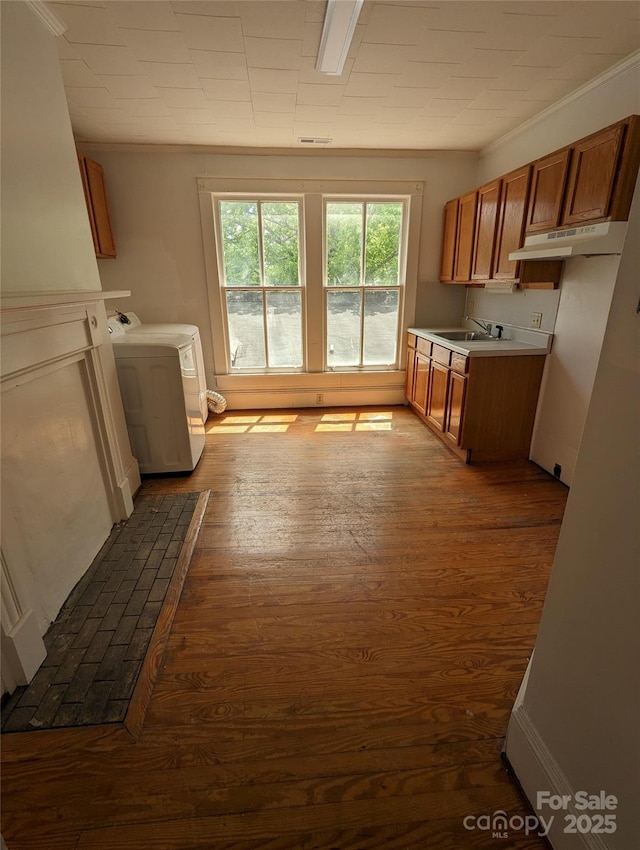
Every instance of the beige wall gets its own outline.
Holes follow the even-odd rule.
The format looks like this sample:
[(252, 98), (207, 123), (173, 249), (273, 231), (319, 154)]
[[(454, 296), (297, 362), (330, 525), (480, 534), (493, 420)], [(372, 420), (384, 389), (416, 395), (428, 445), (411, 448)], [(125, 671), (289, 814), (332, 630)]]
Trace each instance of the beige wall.
[(100, 290), (100, 283), (63, 85), (54, 38), (24, 3), (0, 3), (2, 34), (2, 285), (3, 291), (72, 290)]
[(118, 259), (98, 261), (103, 289), (131, 289), (132, 297), (117, 307), (137, 311), (143, 320), (189, 322), (200, 326), (208, 375), (211, 380), (213, 361), (201, 227), (196, 184), (197, 177), (244, 177), (290, 179), (412, 180), (424, 182), (424, 194), (415, 322), (422, 325), (458, 322), (463, 311), (464, 287), (446, 287), (438, 283), (443, 203), (476, 183), (476, 154), (435, 152), (416, 157), (301, 155), (297, 156), (253, 155), (222, 155), (211, 153), (165, 152), (146, 149), (140, 153), (110, 149), (105, 146), (83, 146), (86, 151), (104, 166), (118, 249)]

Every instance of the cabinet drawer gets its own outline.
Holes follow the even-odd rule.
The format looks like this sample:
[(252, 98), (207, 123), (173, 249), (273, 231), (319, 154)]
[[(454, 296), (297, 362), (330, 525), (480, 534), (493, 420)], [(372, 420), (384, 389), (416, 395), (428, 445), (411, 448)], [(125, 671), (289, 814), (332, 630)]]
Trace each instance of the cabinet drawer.
[(431, 356), (432, 343), (429, 341), (419, 337), (417, 339), (417, 350), (422, 354), (428, 357)]
[(466, 374), (468, 367), (468, 358), (464, 355), (452, 351), (451, 356), (451, 370), (462, 374)]
[(433, 344), (432, 351), (432, 356), (434, 360), (444, 365), (449, 366), (450, 362), (451, 354), (452, 354), (451, 350), (436, 344)]
[(407, 341), (408, 347), (412, 348), (416, 348), (417, 338), (416, 334), (408, 333), (407, 336)]

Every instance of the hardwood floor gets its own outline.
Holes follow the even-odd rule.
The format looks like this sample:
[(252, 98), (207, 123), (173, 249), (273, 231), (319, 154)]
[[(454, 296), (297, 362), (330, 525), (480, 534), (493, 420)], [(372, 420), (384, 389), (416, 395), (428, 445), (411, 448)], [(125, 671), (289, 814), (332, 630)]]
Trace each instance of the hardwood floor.
[(210, 419), (205, 455), (191, 477), (147, 478), (143, 492), (212, 491), (144, 725), (136, 742), (118, 728), (3, 735), (3, 835), (10, 850), (332, 850), (482, 850), (486, 848), (543, 850), (543, 839), (513, 831), (506, 840), (462, 826), (464, 817), (505, 811), (510, 815), (527, 813), (499, 758), (507, 721), (534, 642), (567, 494), (566, 487), (529, 462), (470, 467), (462, 465), (407, 408), (232, 413)]

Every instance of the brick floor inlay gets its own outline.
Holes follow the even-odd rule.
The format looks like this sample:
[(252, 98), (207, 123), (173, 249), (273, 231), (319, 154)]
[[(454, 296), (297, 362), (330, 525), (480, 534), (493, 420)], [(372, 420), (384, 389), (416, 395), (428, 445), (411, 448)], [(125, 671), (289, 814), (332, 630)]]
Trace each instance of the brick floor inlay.
[(48, 728), (116, 723), (123, 721), (188, 528), (200, 493), (179, 493), (166, 495), (141, 495), (136, 498), (133, 513), (128, 520), (116, 526), (84, 576), (72, 591), (44, 638), (47, 656), (30, 684), (17, 689), (2, 710), (2, 732), (31, 731)]

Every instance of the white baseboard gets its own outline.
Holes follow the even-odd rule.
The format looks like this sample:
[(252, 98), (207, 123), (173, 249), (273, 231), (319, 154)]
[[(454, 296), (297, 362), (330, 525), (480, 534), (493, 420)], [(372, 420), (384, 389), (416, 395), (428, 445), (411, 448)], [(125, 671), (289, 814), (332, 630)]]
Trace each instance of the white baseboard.
[(47, 652), (38, 625), (36, 617), (32, 609), (25, 610), (7, 633), (2, 626), (2, 647), (3, 679), (10, 693), (17, 685), (25, 685), (29, 683), (46, 657)]
[(133, 457), (130, 464), (125, 470), (125, 476), (119, 483), (118, 488), (120, 500), (120, 508), (122, 512), (122, 519), (128, 518), (133, 511), (133, 497), (140, 487), (141, 483), (138, 461)]
[(537, 794), (541, 790), (556, 795), (567, 795), (572, 802), (578, 789), (572, 787), (534, 726), (521, 701), (517, 701), (511, 716), (508, 728), (505, 746), (505, 754), (523, 790), (533, 809), (547, 821), (550, 815), (555, 815), (547, 838), (555, 850), (611, 850), (612, 846), (607, 841), (607, 835), (595, 833), (566, 833), (564, 829), (566, 825), (565, 815), (582, 815), (570, 801), (567, 810), (553, 811), (546, 807), (538, 812), (536, 808)]
[(392, 387), (375, 389), (369, 388), (358, 389), (349, 387), (341, 388), (333, 388), (321, 389), (322, 402), (318, 403), (318, 390), (288, 389), (242, 390), (224, 389), (220, 390), (227, 402), (228, 408), (232, 410), (251, 409), (309, 408), (321, 408), (341, 406), (397, 406), (405, 403), (404, 390)]

